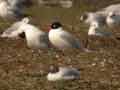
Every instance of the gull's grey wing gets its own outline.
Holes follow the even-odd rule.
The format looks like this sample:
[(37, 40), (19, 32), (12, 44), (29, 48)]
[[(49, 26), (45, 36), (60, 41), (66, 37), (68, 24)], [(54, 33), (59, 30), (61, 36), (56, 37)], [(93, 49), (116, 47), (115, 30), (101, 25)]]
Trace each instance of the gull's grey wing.
[(63, 73), (64, 71), (64, 76), (67, 76), (65, 77), (70, 76), (79, 77), (80, 73), (77, 69), (73, 68), (64, 68)]
[(48, 33), (44, 33), (44, 32), (40, 35), (39, 39), (41, 44), (42, 45), (46, 47), (48, 47), (48, 46), (50, 42), (49, 43)]
[(70, 47), (76, 48), (80, 48), (80, 43), (78, 39), (77, 39), (69, 33), (64, 31), (62, 35), (61, 36), (62, 39), (66, 42), (72, 46)]

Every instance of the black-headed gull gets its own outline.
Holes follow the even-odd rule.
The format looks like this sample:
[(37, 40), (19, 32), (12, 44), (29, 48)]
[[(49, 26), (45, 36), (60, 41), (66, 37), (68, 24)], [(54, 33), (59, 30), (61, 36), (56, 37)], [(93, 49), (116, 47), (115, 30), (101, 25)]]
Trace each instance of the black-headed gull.
[(24, 18), (23, 20), (12, 25), (12, 27), (8, 28), (7, 31), (3, 32), (4, 33), (0, 36), (4, 38), (6, 37), (9, 38), (15, 38), (20, 36), (18, 35), (25, 34), (25, 38), (27, 43), (27, 46), (31, 48), (37, 48), (35, 49), (40, 48), (48, 48), (49, 44), (48, 34), (40, 30), (40, 29), (33, 25), (28, 23), (29, 22), (29, 18)]
[(60, 22), (53, 22), (51, 26), (51, 28), (49, 32), (49, 40), (54, 47), (55, 45), (55, 47), (60, 49), (73, 48), (81, 48), (81, 45), (78, 39), (76, 39), (73, 35), (66, 31), (65, 32), (63, 28), (62, 27), (62, 26)]
[(50, 81), (65, 80), (69, 80), (78, 79), (80, 78), (80, 71), (75, 68), (67, 67), (56, 67), (52, 66), (51, 65), (50, 70), (47, 76), (47, 79)]

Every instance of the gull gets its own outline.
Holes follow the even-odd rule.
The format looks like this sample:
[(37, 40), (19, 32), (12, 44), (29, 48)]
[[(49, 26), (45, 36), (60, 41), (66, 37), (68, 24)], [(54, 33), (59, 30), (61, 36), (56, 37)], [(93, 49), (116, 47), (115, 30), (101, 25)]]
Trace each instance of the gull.
[(79, 40), (74, 37), (73, 35), (66, 31), (62, 28), (62, 24), (59, 22), (53, 22), (51, 26), (51, 29), (50, 29), (48, 37), (49, 37), (49, 42), (50, 40), (51, 44), (57, 48), (61, 49), (72, 48), (81, 48), (81, 46)]
[(48, 48), (49, 47), (49, 43), (48, 34), (40, 30), (38, 30), (40, 29), (30, 24), (25, 24), (21, 26), (18, 30), (19, 31), (23, 30), (24, 31), (27, 44), (28, 47), (36, 49), (43, 48)]
[[(28, 23), (29, 22), (29, 18), (24, 18), (23, 20), (12, 25), (12, 27), (10, 27), (7, 31), (3, 32), (4, 33), (0, 36), (4, 38), (6, 37), (11, 38), (19, 37), (20, 36), (24, 36), (27, 43), (27, 46), (30, 48), (38, 49), (41, 48), (48, 48), (49, 46), (48, 34), (40, 30), (40, 29), (33, 25)], [(21, 35), (22, 34), (24, 35)]]
[(94, 22), (98, 22), (100, 26), (101, 25), (107, 25), (108, 22), (106, 22), (106, 18), (110, 16), (110, 14), (108, 13), (112, 12), (118, 15), (120, 15), (120, 11), (119, 7), (120, 9), (120, 4), (114, 4), (110, 5), (97, 11), (93, 12), (86, 12), (81, 15), (80, 20), (81, 21), (90, 25), (90, 24)]
[(88, 37), (85, 44), (85, 48), (88, 48), (89, 40), (90, 39), (92, 39), (92, 37), (96, 37), (94, 38), (99, 37), (103, 37), (101, 38), (106, 37), (107, 37), (107, 38), (113, 35), (111, 34), (113, 33), (104, 31), (105, 27), (100, 26), (98, 22), (94, 22), (92, 23), (91, 24), (88, 31)]
[(57, 67), (51, 66), (50, 68), (50, 72), (48, 73), (47, 78), (49, 81), (53, 81), (64, 80), (68, 80), (79, 79), (80, 78), (80, 74), (79, 70), (75, 69), (77, 68), (65, 67)]

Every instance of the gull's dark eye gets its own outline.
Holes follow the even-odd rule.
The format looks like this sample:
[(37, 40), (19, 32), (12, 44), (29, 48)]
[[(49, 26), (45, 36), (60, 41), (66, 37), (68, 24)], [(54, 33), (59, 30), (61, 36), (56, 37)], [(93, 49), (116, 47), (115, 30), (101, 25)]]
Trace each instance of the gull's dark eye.
[(86, 15), (88, 14), (85, 14), (81, 17), (82, 21), (86, 20), (88, 16)]
[(56, 29), (62, 26), (60, 22), (53, 22), (51, 26), (52, 29)]

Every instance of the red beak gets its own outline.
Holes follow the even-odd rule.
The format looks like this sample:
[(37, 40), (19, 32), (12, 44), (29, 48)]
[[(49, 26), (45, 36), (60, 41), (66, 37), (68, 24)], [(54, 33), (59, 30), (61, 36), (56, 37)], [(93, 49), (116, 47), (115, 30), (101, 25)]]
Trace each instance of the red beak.
[(49, 32), (51, 29), (51, 25), (46, 25), (42, 28), (46, 31)]
[(48, 25), (48, 33), (51, 29), (51, 25)]

